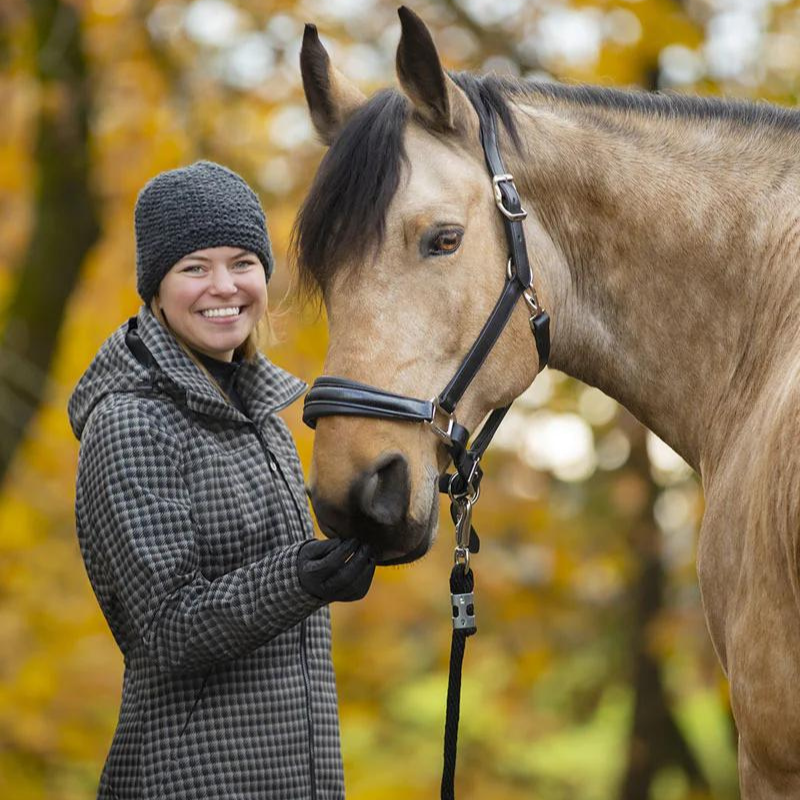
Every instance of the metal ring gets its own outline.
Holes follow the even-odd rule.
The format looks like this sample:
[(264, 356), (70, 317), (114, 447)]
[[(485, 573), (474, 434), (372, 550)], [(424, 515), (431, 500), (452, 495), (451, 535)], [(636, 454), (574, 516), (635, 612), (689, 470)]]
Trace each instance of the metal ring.
[(451, 477), (448, 486), (448, 495), (450, 498), (451, 502), (456, 503), (466, 500), (473, 504), (476, 503), (480, 495), (480, 485), (477, 487), (473, 487), (471, 483), (468, 483), (468, 489), (465, 491), (457, 494), (453, 492), (453, 484), (456, 478), (459, 477), (458, 473), (454, 473)]
[(448, 494), (451, 502), (455, 503), (461, 500), (466, 495), (464, 494), (455, 495), (453, 489), (453, 485), (457, 477), (459, 477), (457, 472), (450, 477), (450, 481), (448, 483)]
[(470, 569), (469, 560), (470, 562), (470, 553), (469, 549), (465, 548), (456, 547), (454, 551), (454, 561), (455, 565), (463, 564), (465, 567), (465, 573), (468, 573)]

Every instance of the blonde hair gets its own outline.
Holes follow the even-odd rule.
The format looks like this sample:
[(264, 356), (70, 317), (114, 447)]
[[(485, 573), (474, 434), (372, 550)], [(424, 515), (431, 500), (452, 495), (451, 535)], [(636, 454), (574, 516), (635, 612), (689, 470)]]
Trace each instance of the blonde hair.
[[(265, 347), (274, 341), (274, 334), (268, 309), (265, 308), (264, 314), (256, 323), (243, 343), (234, 349), (233, 358), (239, 356), (243, 360), (249, 362), (255, 362), (260, 351), (260, 347), (263, 338)], [(161, 307), (158, 292), (155, 293), (149, 304), (149, 308), (160, 324), (172, 334), (181, 348), (197, 367), (204, 373), (211, 383), (228, 402), (232, 402), (230, 397), (211, 373), (196, 355), (188, 344), (170, 325)]]

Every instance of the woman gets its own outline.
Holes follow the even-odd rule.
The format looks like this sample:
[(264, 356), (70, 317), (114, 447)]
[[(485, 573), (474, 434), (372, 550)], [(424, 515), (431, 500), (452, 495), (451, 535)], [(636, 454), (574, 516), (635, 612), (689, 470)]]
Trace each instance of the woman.
[(340, 798), (344, 796), (335, 683), (330, 656), (329, 601), (361, 599), (368, 591), (376, 565), (369, 548), (353, 540), (314, 541), (300, 463), (288, 429), (276, 413), (300, 396), (306, 384), (271, 364), (256, 348), (273, 262), (264, 213), (255, 194), (240, 176), (217, 164), (203, 161), (155, 176), (141, 191), (136, 203), (137, 289), (145, 305), (106, 340), (69, 398), (69, 419), (80, 446), (76, 494), (76, 528), (89, 579), (125, 662), (120, 718), (100, 781), (98, 797), (116, 800)]

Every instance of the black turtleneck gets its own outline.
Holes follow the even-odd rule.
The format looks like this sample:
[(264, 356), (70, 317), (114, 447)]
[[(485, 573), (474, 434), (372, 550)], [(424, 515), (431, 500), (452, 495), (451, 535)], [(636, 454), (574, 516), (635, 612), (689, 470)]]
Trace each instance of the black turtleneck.
[(215, 358), (191, 348), (193, 352), (213, 376), (230, 398), (234, 406), (243, 413), (247, 413), (241, 397), (235, 385), (235, 378), (242, 361), (235, 356), (233, 360), (229, 362)]

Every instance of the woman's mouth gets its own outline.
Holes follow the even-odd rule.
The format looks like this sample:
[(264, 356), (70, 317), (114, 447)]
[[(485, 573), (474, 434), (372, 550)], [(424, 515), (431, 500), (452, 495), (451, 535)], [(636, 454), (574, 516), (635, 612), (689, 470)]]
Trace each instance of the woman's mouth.
[(221, 323), (230, 322), (238, 318), (246, 306), (230, 306), (205, 309), (198, 313), (204, 318), (217, 323)]

